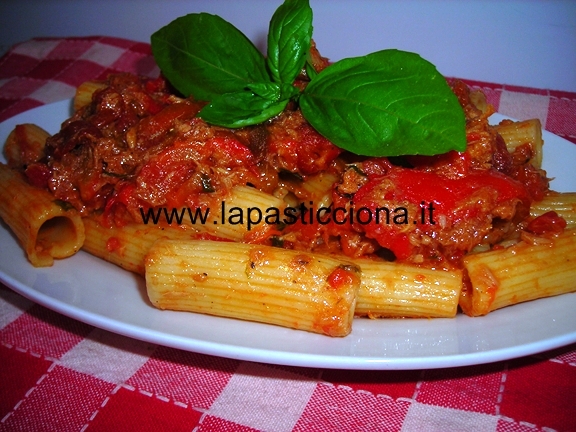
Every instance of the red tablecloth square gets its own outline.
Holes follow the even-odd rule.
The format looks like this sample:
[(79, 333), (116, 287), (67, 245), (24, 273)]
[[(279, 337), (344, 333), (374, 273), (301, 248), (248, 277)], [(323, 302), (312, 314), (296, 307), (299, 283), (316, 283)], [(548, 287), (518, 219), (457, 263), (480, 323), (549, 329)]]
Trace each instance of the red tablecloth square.
[(574, 366), (554, 361), (539, 361), (528, 358), (510, 361), (510, 366), (504, 383), (505, 389), (500, 408), (500, 414), (506, 417), (520, 419), (537, 427), (544, 427), (553, 428), (560, 431), (576, 431), (576, 376), (574, 372)]
[(10, 53), (2, 58), (0, 62), (0, 79), (3, 79), (15, 76), (27, 76), (32, 69), (39, 64), (39, 60), (28, 56), (15, 53)]
[(39, 63), (33, 68), (27, 74), (29, 78), (43, 80), (48, 80), (53, 79), (59, 75), (68, 67), (70, 63), (70, 59), (45, 59)]
[(173, 432), (191, 432), (198, 424), (202, 413), (192, 409), (183, 407), (144, 393), (123, 388), (119, 388), (108, 397), (90, 421), (87, 430), (91, 431), (154, 432), (166, 431)]
[(94, 77), (90, 79), (98, 79), (104, 76), (104, 72), (107, 68), (91, 61), (79, 59), (74, 61), (74, 67), (63, 70), (58, 76), (57, 79), (73, 87), (77, 87), (86, 81), (85, 77)]
[[(33, 356), (26, 352), (23, 352), (13, 347), (0, 346), (0, 419), (4, 418), (25, 395), (46, 372), (52, 363), (49, 361), (39, 356)], [(27, 373), (21, 373), (24, 369)]]

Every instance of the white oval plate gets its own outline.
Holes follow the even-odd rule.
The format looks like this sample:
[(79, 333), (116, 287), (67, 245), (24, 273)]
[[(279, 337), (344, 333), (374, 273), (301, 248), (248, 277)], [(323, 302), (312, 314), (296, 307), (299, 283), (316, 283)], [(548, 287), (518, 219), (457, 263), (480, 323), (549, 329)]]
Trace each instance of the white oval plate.
[[(414, 369), (451, 367), (492, 362), (537, 353), (576, 342), (576, 293), (524, 303), (493, 312), (484, 317), (475, 318), (459, 315), (455, 319), (355, 320), (352, 333), (344, 338), (333, 338), (275, 326), (184, 312), (162, 311), (155, 308), (148, 302), (143, 279), (84, 252), (67, 259), (58, 261), (50, 268), (36, 269), (29, 264), (22, 249), (6, 225), (1, 222), (0, 231), (1, 258), (0, 263), (0, 280), (20, 294), (50, 309), (97, 327), (148, 342), (200, 353), (244, 360), (296, 366), (351, 369)], [(544, 167), (553, 179), (552, 188), (559, 191), (576, 191), (576, 178), (572, 166), (576, 158), (576, 145), (545, 131)], [(0, 140), (1, 144), (17, 123), (35, 123), (52, 133), (57, 132), (61, 124), (70, 114), (71, 101), (62, 101), (25, 112), (10, 119), (0, 125)]]

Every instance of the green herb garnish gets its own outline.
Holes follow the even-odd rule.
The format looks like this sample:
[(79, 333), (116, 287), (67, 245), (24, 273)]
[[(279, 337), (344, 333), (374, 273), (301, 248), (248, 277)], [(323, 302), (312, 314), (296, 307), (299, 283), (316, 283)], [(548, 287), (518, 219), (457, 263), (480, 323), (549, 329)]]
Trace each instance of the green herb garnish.
[(152, 35), (151, 44), (154, 58), (166, 77), (178, 91), (187, 96), (192, 95), (199, 100), (210, 101), (225, 93), (241, 91), (250, 83), (269, 81), (264, 55), (238, 29), (218, 16), (202, 13), (188, 15), (178, 18)]
[(267, 63), (272, 81), (281, 84), (292, 84), (302, 70), (311, 47), (312, 33), (312, 11), (307, 0), (287, 0), (275, 12), (270, 22), (268, 37), (267, 58)]
[(361, 57), (344, 59), (335, 63), (324, 70), (310, 83), (300, 98), (300, 107), (304, 116), (316, 130), (341, 147), (352, 152), (372, 156), (396, 156), (410, 154), (420, 154), (429, 155), (443, 153), (453, 149), (463, 151), (466, 147), (464, 114), (458, 100), (446, 82), (433, 65), (414, 53), (396, 50), (384, 50)]
[[(316, 130), (337, 146), (359, 155), (378, 156), (395, 156), (415, 154), (434, 155), (453, 150), (462, 151), (466, 150), (465, 117), (460, 104), (443, 77), (433, 65), (416, 54), (397, 50), (384, 50), (361, 57), (342, 59), (318, 73), (313, 70), (308, 60), (312, 37), (312, 11), (307, 0), (286, 0), (275, 12), (270, 22), (266, 58), (236, 27), (219, 17), (203, 13), (187, 15), (177, 19), (153, 34), (151, 39), (153, 55), (164, 75), (181, 94), (209, 102), (198, 115), (208, 123), (233, 128), (261, 123), (281, 113), (291, 99), (299, 102), (304, 117)], [(307, 69), (310, 82), (301, 93), (294, 85), (294, 81), (303, 69)]]

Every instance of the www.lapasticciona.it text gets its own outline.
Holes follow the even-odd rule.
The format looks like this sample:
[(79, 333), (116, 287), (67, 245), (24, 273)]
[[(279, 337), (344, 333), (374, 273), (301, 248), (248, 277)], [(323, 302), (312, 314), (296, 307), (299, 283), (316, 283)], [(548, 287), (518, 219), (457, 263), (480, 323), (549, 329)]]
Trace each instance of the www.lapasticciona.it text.
[(270, 207), (263, 209), (256, 207), (227, 207), (225, 202), (221, 203), (219, 211), (212, 220), (210, 217), (211, 213), (210, 208), (193, 208), (186, 207), (169, 209), (164, 207), (144, 209), (140, 208), (141, 217), (144, 224), (165, 222), (169, 224), (199, 224), (204, 225), (208, 223), (218, 224), (245, 225), (248, 231), (261, 224), (272, 225), (292, 225), (298, 223), (305, 225), (311, 225), (317, 223), (321, 225), (332, 223), (339, 225), (358, 223), (362, 225), (375, 224), (435, 224), (434, 217), (435, 208), (432, 202), (427, 203), (423, 201), (420, 205), (418, 214), (410, 216), (407, 207), (399, 207), (391, 209), (386, 207), (378, 207), (371, 209), (364, 207), (355, 208), (352, 204), (349, 208), (332, 206), (315, 208), (312, 202), (308, 206), (303, 203), (295, 207), (288, 206), (284, 208)]

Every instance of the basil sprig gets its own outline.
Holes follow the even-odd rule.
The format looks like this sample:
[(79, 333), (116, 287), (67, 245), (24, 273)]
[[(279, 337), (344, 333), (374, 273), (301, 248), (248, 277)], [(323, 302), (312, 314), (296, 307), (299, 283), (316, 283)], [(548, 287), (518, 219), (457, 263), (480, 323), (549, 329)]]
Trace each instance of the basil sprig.
[[(336, 145), (353, 153), (370, 156), (431, 155), (444, 153), (453, 150), (462, 151), (466, 150), (465, 117), (460, 104), (443, 77), (433, 65), (416, 54), (397, 50), (383, 50), (365, 56), (340, 60), (318, 73), (311, 69), (309, 57), (312, 35), (312, 11), (307, 0), (286, 0), (275, 12), (270, 22), (266, 59), (240, 31), (220, 17), (203, 13), (187, 15), (177, 19), (152, 35), (153, 54), (165, 77), (183, 94), (209, 102), (198, 115), (208, 123), (233, 128), (258, 124), (281, 113), (290, 100), (297, 100), (305, 118), (320, 133)], [(293, 84), (297, 76), (305, 67), (311, 81), (301, 93)]]
[(312, 21), (313, 17), (312, 10), (307, 1), (292, 1), (288, 0), (277, 9), (270, 22), (268, 37), (267, 62), (271, 77), (274, 82), (292, 84), (302, 69), (310, 49), (312, 37)]
[(354, 152), (361, 146), (363, 155), (382, 156), (385, 150), (387, 156), (414, 154), (433, 155), (455, 149), (463, 151), (466, 147), (464, 114), (458, 101), (446, 82), (433, 65), (414, 53), (396, 50), (383, 50), (361, 57), (344, 59), (331, 65), (310, 82), (300, 98), (300, 107), (304, 116), (320, 133), (347, 150)]
[(269, 80), (264, 56), (242, 32), (219, 16), (204, 13), (188, 15), (178, 18), (152, 35), (151, 44), (153, 55), (163, 74), (179, 92), (187, 96), (191, 95), (200, 100), (210, 101), (226, 93), (241, 91), (249, 84), (256, 82), (264, 82)]

